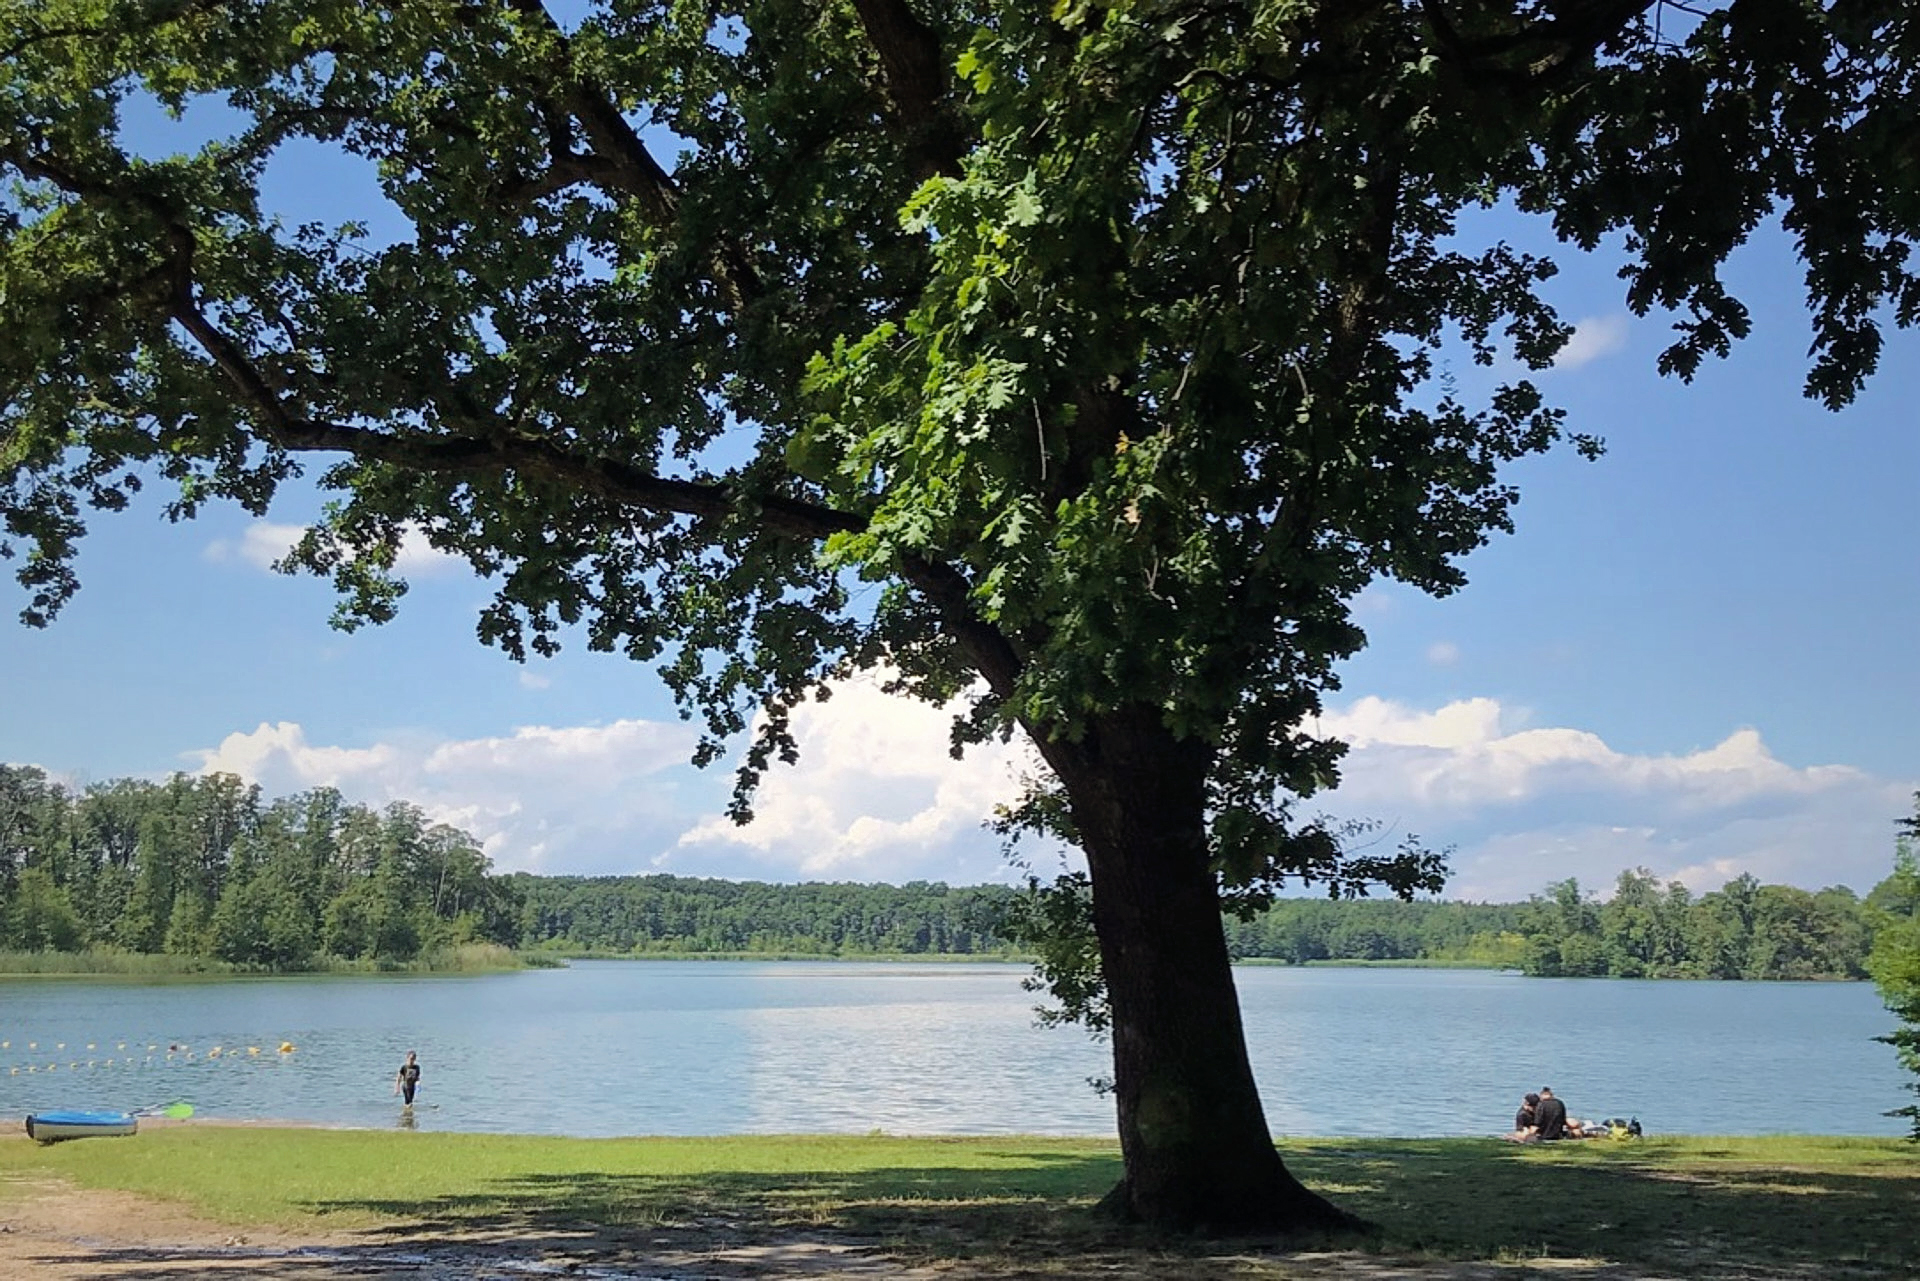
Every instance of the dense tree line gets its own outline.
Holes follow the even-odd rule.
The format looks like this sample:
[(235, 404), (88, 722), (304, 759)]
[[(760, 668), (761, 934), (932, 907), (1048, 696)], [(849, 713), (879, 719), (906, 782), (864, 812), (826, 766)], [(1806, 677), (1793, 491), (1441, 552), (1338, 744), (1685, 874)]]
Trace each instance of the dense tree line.
[(1324, 961), (1424, 961), (1439, 964), (1471, 964), (1518, 968), (1526, 952), (1523, 932), (1532, 914), (1528, 905), (1382, 899), (1339, 900), (1313, 898), (1280, 900), (1250, 920), (1227, 919), (1228, 942), (1236, 958), (1276, 960), (1296, 964)]
[(417, 807), (397, 802), (380, 811), (347, 802), (326, 787), (272, 801), (232, 775), (174, 776), (162, 783), (123, 779), (70, 791), (32, 767), (0, 766), (0, 951), (73, 951), (90, 948), (211, 958), (240, 965), (299, 970), (325, 957), (376, 962), (405, 962), (428, 950), (472, 942), (513, 942), (519, 907), (510, 883), (491, 874), (488, 860), (468, 834), (428, 822)]
[[(400, 802), (377, 812), (323, 788), (272, 801), (231, 775), (175, 776), (163, 782), (122, 779), (70, 791), (31, 767), (0, 766), (0, 951), (75, 951), (90, 948), (203, 957), (244, 965), (296, 970), (326, 959), (403, 962), (429, 950), (477, 940), (546, 951), (633, 954), (1012, 955), (1022, 889), (991, 885), (810, 883), (776, 884), (671, 876), (587, 877), (495, 876), (475, 839)], [(1897, 875), (1863, 901), (1843, 886), (1811, 892), (1742, 876), (1703, 896), (1639, 870), (1623, 872), (1604, 903), (1569, 878), (1522, 903), (1283, 898), (1248, 919), (1226, 918), (1227, 940), (1235, 958), (1289, 963), (1393, 961), (1504, 966), (1543, 976), (1757, 979), (1864, 978), (1876, 924), (1896, 921)]]
[[(1439, 901), (1283, 899), (1248, 919), (1226, 919), (1227, 940), (1235, 958), (1289, 963), (1394, 961), (1499, 966), (1546, 976), (1760, 979), (1862, 978), (1872, 937), (1865, 906), (1850, 890), (1838, 887), (1814, 892), (1741, 878), (1696, 899), (1680, 884), (1662, 885), (1644, 870), (1622, 873), (1613, 900), (1602, 904), (1569, 879), (1524, 903), (1494, 904)], [(517, 875), (510, 879), (522, 903), (522, 946), (622, 953), (1005, 954), (1013, 950), (1021, 891), (999, 886), (949, 887), (943, 884), (770, 884), (665, 876), (576, 878)]]
[(709, 953), (751, 952), (827, 955), (1008, 953), (1012, 947), (997, 930), (1015, 890), (1001, 886), (950, 887), (940, 883), (911, 882), (901, 886), (845, 883), (772, 884), (656, 875), (633, 877), (538, 877), (521, 874), (510, 879), (521, 901), (523, 946), (624, 952)]
[(1861, 900), (1849, 888), (1836, 886), (1813, 892), (1791, 886), (1763, 884), (1744, 873), (1717, 890), (1697, 897), (1678, 881), (1663, 884), (1643, 869), (1620, 873), (1611, 899), (1600, 903), (1573, 879), (1557, 882), (1531, 901), (1522, 968), (1535, 975), (1737, 979), (1864, 978), (1873, 934)]

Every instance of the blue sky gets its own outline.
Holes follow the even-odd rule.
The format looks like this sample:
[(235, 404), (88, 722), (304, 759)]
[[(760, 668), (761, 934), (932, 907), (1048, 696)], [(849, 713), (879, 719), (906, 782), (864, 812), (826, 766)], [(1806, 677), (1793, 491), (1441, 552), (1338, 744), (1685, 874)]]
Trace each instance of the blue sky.
[[(1373, 643), (1348, 666), (1322, 725), (1354, 741), (1342, 790), (1321, 802), (1331, 812), (1369, 815), (1455, 850), (1452, 894), (1516, 899), (1570, 874), (1598, 887), (1633, 865), (1707, 889), (1744, 870), (1770, 881), (1867, 889), (1890, 868), (1893, 825), (1920, 786), (1920, 673), (1912, 659), (1920, 628), (1912, 490), (1920, 471), (1920, 343), (1893, 334), (1881, 373), (1853, 408), (1833, 415), (1800, 398), (1807, 336), (1790, 247), (1771, 233), (1738, 261), (1734, 282), (1756, 314), (1756, 335), (1688, 386), (1653, 374), (1666, 322), (1628, 316), (1609, 261), (1569, 259), (1553, 295), (1581, 333), (1544, 384), (1578, 430), (1606, 437), (1608, 456), (1587, 464), (1568, 451), (1520, 465), (1519, 529), (1471, 558), (1468, 588), (1442, 601), (1391, 585), (1369, 588), (1356, 607)], [(0, 761), (38, 765), (71, 783), (216, 768), (243, 773), (276, 795), (326, 783), (368, 804), (407, 798), (484, 839), (499, 868), (599, 874), (654, 871), (776, 879), (999, 880), (1011, 874), (982, 819), (1008, 792), (1018, 753), (984, 752), (954, 766), (938, 711), (894, 702), (865, 684), (802, 716), (804, 763), (769, 780), (755, 825), (737, 830), (721, 819), (730, 770), (687, 767), (693, 737), (647, 668), (580, 649), (521, 667), (473, 640), (485, 588), (460, 566), (423, 554), (398, 622), (348, 636), (329, 630), (326, 585), (264, 568), (311, 512), (310, 495), (292, 493), (261, 523), (224, 509), (182, 526), (163, 522), (157, 500), (97, 522), (79, 561), (84, 590), (50, 631), (0, 624)], [(303, 160), (275, 166), (274, 201), (309, 218), (354, 214), (353, 174)], [(0, 600), (9, 619), (23, 599), (9, 581)]]

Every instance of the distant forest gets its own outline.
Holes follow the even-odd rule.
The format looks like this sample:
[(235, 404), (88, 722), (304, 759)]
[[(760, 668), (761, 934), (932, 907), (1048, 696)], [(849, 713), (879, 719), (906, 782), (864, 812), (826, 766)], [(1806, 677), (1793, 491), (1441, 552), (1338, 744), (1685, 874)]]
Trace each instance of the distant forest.
[[(658, 875), (592, 878), (494, 874), (476, 840), (402, 803), (374, 811), (323, 788), (271, 801), (232, 775), (175, 776), (164, 782), (120, 780), (70, 791), (31, 767), (0, 766), (0, 953), (116, 953), (201, 958), (240, 968), (298, 970), (345, 963), (381, 968), (472, 943), (513, 947), (528, 955), (1016, 956), (1004, 922), (1024, 890), (1005, 886), (773, 884)], [(1282, 899), (1250, 919), (1226, 918), (1228, 943), (1237, 959), (1287, 963), (1393, 963), (1503, 967), (1537, 975), (1741, 979), (1861, 979), (1872, 936), (1861, 899), (1844, 886), (1813, 892), (1740, 877), (1705, 895), (1628, 870), (1604, 903), (1574, 880), (1556, 882), (1524, 903), (1480, 904), (1445, 901)]]

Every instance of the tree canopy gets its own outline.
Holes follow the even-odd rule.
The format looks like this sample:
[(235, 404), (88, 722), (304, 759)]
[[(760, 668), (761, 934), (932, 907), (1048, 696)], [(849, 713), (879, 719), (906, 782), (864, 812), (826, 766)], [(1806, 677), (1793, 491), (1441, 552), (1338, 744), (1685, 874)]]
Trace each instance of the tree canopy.
[(238, 966), (280, 970), (306, 969), (324, 957), (381, 966), (474, 942), (504, 945), (516, 942), (521, 902), (510, 881), (490, 874), (490, 862), (469, 834), (427, 820), (419, 807), (398, 802), (381, 811), (349, 803), (329, 787), (270, 801), (234, 775), (174, 776), (162, 783), (122, 778), (71, 791), (32, 768), (0, 765), (0, 949), (34, 952), (98, 947), (124, 952), (214, 959)]
[[(1710, 11), (1644, 0), (1252, 0), (833, 0), (603, 0), (551, 12), (536, 0), (7, 0), (0, 4), (0, 327), (0, 508), (33, 623), (45, 623), (77, 587), (71, 560), (90, 515), (161, 479), (177, 517), (224, 498), (257, 512), (313, 457), (338, 501), (293, 558), (337, 581), (347, 624), (392, 614), (396, 547), (410, 529), (471, 562), (498, 590), (479, 635), (515, 655), (551, 649), (577, 623), (591, 645), (650, 661), (708, 729), (707, 760), (762, 711), (737, 806), (770, 760), (792, 754), (788, 709), (848, 667), (887, 665), (904, 693), (962, 704), (955, 744), (1022, 732), (1044, 762), (1007, 822), (1065, 834), (1088, 851), (1091, 919), (1113, 1011), (1127, 1211), (1165, 1222), (1262, 1225), (1322, 1215), (1283, 1180), (1246, 1067), (1217, 916), (1220, 892), (1255, 906), (1277, 880), (1301, 876), (1337, 891), (1437, 885), (1436, 855), (1354, 848), (1297, 803), (1335, 780), (1341, 748), (1309, 728), (1338, 663), (1364, 643), (1348, 604), (1381, 575), (1441, 594), (1464, 582), (1459, 559), (1512, 522), (1503, 464), (1554, 445), (1566, 428), (1533, 381), (1571, 332), (1540, 294), (1554, 264), (1501, 241), (1489, 207), (1542, 217), (1569, 247), (1619, 246), (1629, 306), (1675, 316), (1661, 368), (1685, 377), (1749, 329), (1721, 267), (1764, 219), (1779, 218), (1802, 257), (1813, 331), (1807, 393), (1842, 406), (1878, 361), (1883, 323), (1914, 320), (1916, 21), (1899, 0), (1738, 0)], [(369, 163), (400, 233), (270, 215), (261, 184), (276, 160), (319, 146)], [(134, 137), (126, 122), (150, 104), (231, 112), (223, 137), (174, 149)], [(1471, 402), (1445, 374), (1451, 352), (1518, 371)]]

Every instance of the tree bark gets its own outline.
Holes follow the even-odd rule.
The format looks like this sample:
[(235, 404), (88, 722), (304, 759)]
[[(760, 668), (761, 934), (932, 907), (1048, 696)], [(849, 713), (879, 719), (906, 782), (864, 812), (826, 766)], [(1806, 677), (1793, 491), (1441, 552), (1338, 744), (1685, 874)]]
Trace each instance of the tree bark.
[(1250, 1065), (1205, 835), (1205, 778), (1209, 749), (1175, 739), (1151, 708), (1102, 719), (1094, 731), (1076, 744), (1050, 743), (1042, 750), (1062, 776), (1089, 863), (1095, 920), (1111, 1008), (1114, 1081), (1125, 1177), (1103, 1205), (1121, 1217), (1179, 1230), (1285, 1234), (1359, 1230), (1366, 1225), (1304, 1187), (1287, 1170), (1272, 1142)]

